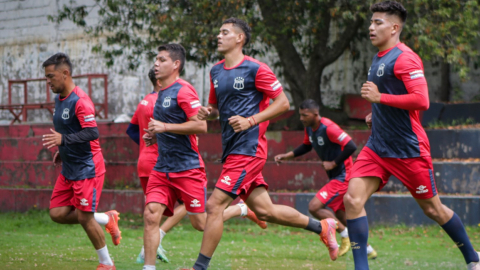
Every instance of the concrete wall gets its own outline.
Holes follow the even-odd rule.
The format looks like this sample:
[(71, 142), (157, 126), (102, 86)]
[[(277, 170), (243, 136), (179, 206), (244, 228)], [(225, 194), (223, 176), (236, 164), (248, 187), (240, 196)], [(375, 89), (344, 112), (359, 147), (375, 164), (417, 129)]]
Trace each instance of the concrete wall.
[[(153, 60), (145, 59), (144, 63), (135, 71), (128, 70), (125, 59), (120, 59), (115, 66), (107, 68), (104, 60), (101, 56), (91, 52), (91, 48), (99, 42), (104, 43), (103, 39), (93, 39), (87, 36), (71, 22), (64, 22), (60, 25), (48, 21), (47, 15), (56, 15), (58, 10), (69, 0), (0, 0), (0, 104), (7, 104), (8, 80), (43, 77), (42, 62), (52, 55), (57, 52), (64, 52), (70, 55), (74, 65), (73, 74), (96, 73), (109, 73), (109, 117), (113, 118), (120, 114), (133, 112), (144, 95), (151, 91), (151, 85), (146, 75), (149, 69), (153, 64)], [(347, 52), (335, 63), (326, 68), (323, 75), (321, 88), (323, 97), (326, 104), (333, 107), (338, 107), (342, 95), (346, 93), (358, 93), (361, 85), (365, 81), (370, 61), (376, 50), (366, 41), (359, 60), (352, 63), (351, 53)], [(208, 77), (209, 66), (201, 68), (192, 63), (187, 63), (185, 79), (191, 82), (197, 90), (203, 103), (207, 103), (209, 86)], [(466, 82), (460, 82), (456, 75), (452, 75), (453, 85), (464, 92), (463, 99), (469, 100), (480, 93), (479, 87), (480, 79), (480, 69), (474, 69), (472, 63), (472, 73), (471, 80)], [(425, 62), (426, 75), (430, 88), (430, 97), (432, 101), (436, 99), (436, 94), (439, 84), (439, 71), (438, 67)], [(40, 83), (29, 83), (28, 100), (42, 102), (45, 98), (45, 86)], [(49, 116), (46, 111), (29, 112), (29, 121), (48, 120)], [(94, 83), (94, 100), (103, 100), (100, 81)], [(21, 103), (23, 99), (22, 87), (16, 86), (12, 101)], [(94, 23), (98, 20), (94, 9), (88, 19), (88, 24)], [(12, 119), (9, 113), (5, 111), (0, 111), (0, 120)], [(270, 56), (260, 60), (271, 64), (276, 55), (273, 51)], [(86, 80), (78, 80), (77, 84), (86, 90)], [(94, 0), (82, 0), (82, 4), (93, 5)]]

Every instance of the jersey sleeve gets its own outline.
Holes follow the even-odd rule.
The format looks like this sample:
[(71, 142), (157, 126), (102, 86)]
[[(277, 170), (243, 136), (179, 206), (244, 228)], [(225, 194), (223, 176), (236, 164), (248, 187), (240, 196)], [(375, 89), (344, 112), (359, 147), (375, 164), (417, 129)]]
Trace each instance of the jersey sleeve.
[(135, 125), (139, 125), (139, 123), (137, 114), (140, 108), (141, 104), (140, 103), (137, 107), (137, 108), (130, 122), (130, 123)]
[(209, 99), (208, 103), (211, 104), (217, 104), (217, 100), (216, 95), (214, 84), (212, 81), (211, 74), (210, 77), (210, 88)]
[(93, 127), (97, 127), (96, 121), (95, 118), (95, 111), (94, 106), (91, 100), (89, 99), (84, 98), (80, 98), (76, 103), (75, 114), (79, 121), (82, 128)]
[(305, 128), (304, 133), (304, 139), (303, 144), (307, 145), (311, 145), (311, 143), (309, 139), (308, 133), (307, 132)]
[(331, 142), (338, 144), (343, 147), (344, 146), (350, 141), (351, 141), (351, 137), (345, 132), (337, 125), (336, 124), (332, 124), (327, 127), (326, 132), (328, 137)]
[(414, 53), (410, 52), (403, 52), (398, 58), (395, 63), (394, 69), (394, 73), (396, 77), (400, 80), (402, 80), (406, 87), (407, 91), (413, 87), (419, 85), (427, 84), (424, 74), (423, 64), (419, 56)]
[(187, 86), (183, 86), (180, 90), (177, 96), (177, 101), (179, 105), (186, 114), (188, 118), (198, 114), (198, 112), (201, 106), (198, 96), (196, 92), (193, 88)]
[(283, 89), (282, 85), (278, 80), (275, 75), (269, 67), (265, 64), (261, 64), (257, 72), (255, 79), (255, 85), (258, 91), (262, 92), (270, 98), (275, 98), (280, 95)]

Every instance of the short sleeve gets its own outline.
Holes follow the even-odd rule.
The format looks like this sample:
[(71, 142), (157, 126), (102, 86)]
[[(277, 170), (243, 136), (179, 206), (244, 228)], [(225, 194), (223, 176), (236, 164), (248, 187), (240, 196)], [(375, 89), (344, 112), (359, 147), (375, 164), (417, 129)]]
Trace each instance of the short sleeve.
[(212, 81), (211, 74), (210, 77), (210, 88), (209, 99), (208, 103), (211, 104), (217, 104), (217, 100), (216, 95), (214, 84)]
[(404, 52), (398, 57), (394, 67), (394, 74), (398, 79), (403, 81), (408, 92), (412, 89), (413, 86), (422, 85), (426, 85), (427, 83), (424, 74), (423, 64), (419, 56), (412, 52)]
[(95, 118), (95, 111), (94, 106), (90, 99), (82, 98), (81, 98), (77, 101), (75, 111), (76, 116), (78, 119), (82, 128), (93, 127), (97, 127), (96, 121)]
[(188, 118), (198, 114), (198, 112), (201, 106), (198, 96), (194, 88), (193, 87), (183, 86), (179, 91), (177, 97), (177, 101), (179, 105), (186, 114)]
[(258, 91), (262, 92), (270, 98), (274, 98), (280, 95), (283, 89), (281, 84), (278, 80), (275, 75), (272, 71), (267, 65), (262, 63), (259, 68), (256, 75), (255, 81), (255, 85)]
[(305, 133), (304, 135), (304, 139), (303, 144), (307, 145), (311, 145), (311, 143), (307, 132), (305, 128), (304, 133)]
[(137, 107), (137, 108), (130, 122), (132, 124), (139, 125), (138, 118), (137, 114), (140, 108), (141, 104), (140, 103)]
[(327, 127), (327, 128), (326, 132), (328, 137), (331, 142), (338, 144), (343, 147), (344, 146), (351, 140), (351, 137), (345, 132), (337, 125), (336, 124), (332, 124)]

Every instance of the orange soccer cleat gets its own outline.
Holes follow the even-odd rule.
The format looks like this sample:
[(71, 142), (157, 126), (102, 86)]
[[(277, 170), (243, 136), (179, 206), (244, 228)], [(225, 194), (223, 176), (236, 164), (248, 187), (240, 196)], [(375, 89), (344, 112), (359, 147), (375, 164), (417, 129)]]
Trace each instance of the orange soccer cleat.
[(320, 234), (320, 238), (323, 243), (327, 246), (331, 260), (334, 261), (337, 259), (338, 255), (339, 248), (338, 245), (335, 235), (336, 235), (337, 224), (335, 220), (331, 218), (327, 218), (320, 221), (322, 228), (322, 230)]
[(115, 265), (105, 265), (100, 263), (97, 267), (97, 270), (116, 270), (116, 269)]
[(119, 229), (118, 224), (119, 216), (120, 214), (115, 210), (111, 210), (107, 212), (104, 213), (109, 216), (109, 220), (107, 224), (105, 226), (107, 232), (111, 234), (113, 244), (115, 245), (119, 245), (122, 238), (121, 236), (121, 232)]
[(247, 209), (247, 215), (243, 217), (246, 218), (247, 218), (254, 222), (263, 229), (266, 229), (267, 227), (267, 223), (264, 221), (259, 220), (253, 211), (248, 208)]

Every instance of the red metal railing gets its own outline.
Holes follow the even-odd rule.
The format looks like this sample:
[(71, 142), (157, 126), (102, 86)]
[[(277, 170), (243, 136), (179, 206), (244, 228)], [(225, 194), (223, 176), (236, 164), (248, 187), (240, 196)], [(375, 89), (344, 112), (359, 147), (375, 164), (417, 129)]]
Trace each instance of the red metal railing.
[[(20, 117), (21, 115), (24, 122), (27, 121), (28, 114), (28, 110), (37, 109), (47, 109), (53, 116), (53, 110), (55, 106), (55, 103), (50, 101), (50, 90), (46, 82), (46, 78), (34, 78), (36, 79), (14, 80), (8, 80), (8, 105), (0, 105), (0, 110), (8, 110), (14, 117), (10, 124), (12, 124), (16, 121), (21, 122)], [(88, 82), (88, 95), (92, 98), (92, 79), (100, 78), (104, 80), (104, 103), (94, 103), (96, 116), (97, 116), (103, 119), (108, 119), (108, 74), (85, 74), (81, 75), (72, 76), (72, 78), (87, 78)], [(35, 81), (45, 81), (46, 89), (46, 101), (42, 103), (28, 103), (28, 87), (27, 82), (33, 82)], [(12, 104), (12, 84), (23, 84), (24, 88), (24, 100), (23, 104)], [(99, 113), (103, 112), (103, 116)]]

